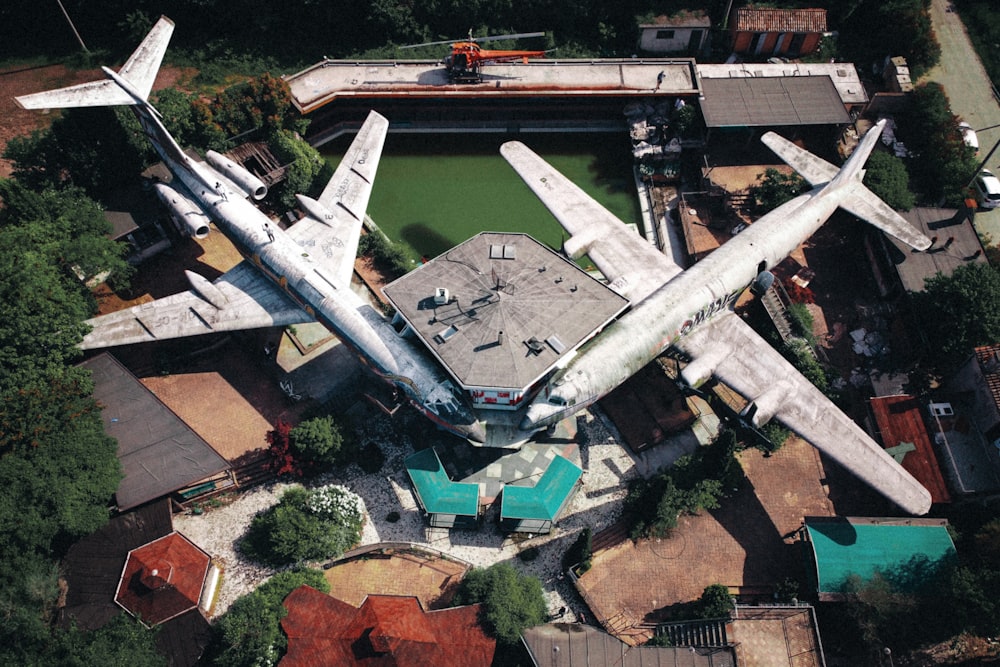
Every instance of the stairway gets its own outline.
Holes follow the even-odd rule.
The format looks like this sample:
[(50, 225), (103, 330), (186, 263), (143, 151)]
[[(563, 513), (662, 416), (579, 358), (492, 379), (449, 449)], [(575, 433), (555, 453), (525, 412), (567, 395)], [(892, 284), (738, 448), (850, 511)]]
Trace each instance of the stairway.
[(779, 281), (775, 280), (767, 290), (759, 298), (779, 334), (784, 342), (788, 342), (795, 335), (791, 318), (788, 312), (788, 308), (790, 304), (790, 299)]
[(708, 647), (720, 647), (729, 645), (726, 630), (727, 619), (713, 619), (711, 620), (700, 620), (661, 624), (657, 628), (656, 634), (667, 634), (673, 646)]

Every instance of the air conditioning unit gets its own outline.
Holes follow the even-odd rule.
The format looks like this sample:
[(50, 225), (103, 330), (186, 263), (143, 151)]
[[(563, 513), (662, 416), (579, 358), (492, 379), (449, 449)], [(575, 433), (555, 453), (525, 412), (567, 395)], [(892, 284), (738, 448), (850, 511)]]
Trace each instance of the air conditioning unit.
[(444, 305), (448, 303), (450, 299), (449, 290), (443, 287), (439, 287), (435, 289), (434, 300), (436, 305)]
[(954, 415), (954, 411), (950, 403), (930, 403), (929, 407), (932, 415), (936, 417), (950, 417)]

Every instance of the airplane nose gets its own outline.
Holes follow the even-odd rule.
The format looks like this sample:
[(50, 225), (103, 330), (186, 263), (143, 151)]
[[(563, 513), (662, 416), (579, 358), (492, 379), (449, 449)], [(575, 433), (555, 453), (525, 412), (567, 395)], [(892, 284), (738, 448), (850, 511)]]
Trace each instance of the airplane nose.
[(463, 425), (458, 427), (464, 437), (474, 442), (482, 444), (486, 442), (486, 434), (485, 427), (478, 420), (469, 425)]

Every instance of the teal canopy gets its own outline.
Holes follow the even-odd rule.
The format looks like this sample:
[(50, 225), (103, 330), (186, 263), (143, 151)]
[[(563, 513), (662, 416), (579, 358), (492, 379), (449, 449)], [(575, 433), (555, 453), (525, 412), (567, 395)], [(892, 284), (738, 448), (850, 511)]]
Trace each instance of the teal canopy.
[(424, 510), (429, 514), (447, 514), (474, 517), (478, 516), (479, 488), (478, 484), (455, 482), (450, 480), (434, 448), (428, 448), (417, 452), (405, 460), (405, 466)]
[(806, 527), (813, 549), (821, 599), (841, 596), (850, 574), (856, 575), (865, 581), (870, 580), (876, 571), (899, 583), (901, 587), (911, 589), (921, 584), (920, 575), (928, 572), (918, 565), (932, 565), (955, 557), (955, 548), (945, 522), (941, 520), (903, 519), (854, 519), (837, 517), (832, 518), (806, 518)]
[(576, 484), (582, 475), (582, 469), (561, 456), (557, 455), (534, 487), (506, 485), (502, 491), (501, 512), (501, 520), (510, 519), (527, 519), (555, 521), (569, 499)]

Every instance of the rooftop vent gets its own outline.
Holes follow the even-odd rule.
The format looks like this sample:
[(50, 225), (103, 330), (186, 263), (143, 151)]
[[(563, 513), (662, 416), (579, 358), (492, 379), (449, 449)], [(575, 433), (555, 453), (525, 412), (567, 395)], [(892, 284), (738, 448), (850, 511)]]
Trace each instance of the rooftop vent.
[(954, 415), (953, 406), (949, 403), (929, 403), (930, 410), (933, 416), (938, 417), (950, 417)]
[(434, 300), (436, 305), (444, 305), (448, 303), (450, 299), (449, 289), (443, 287), (439, 287), (435, 289)]

